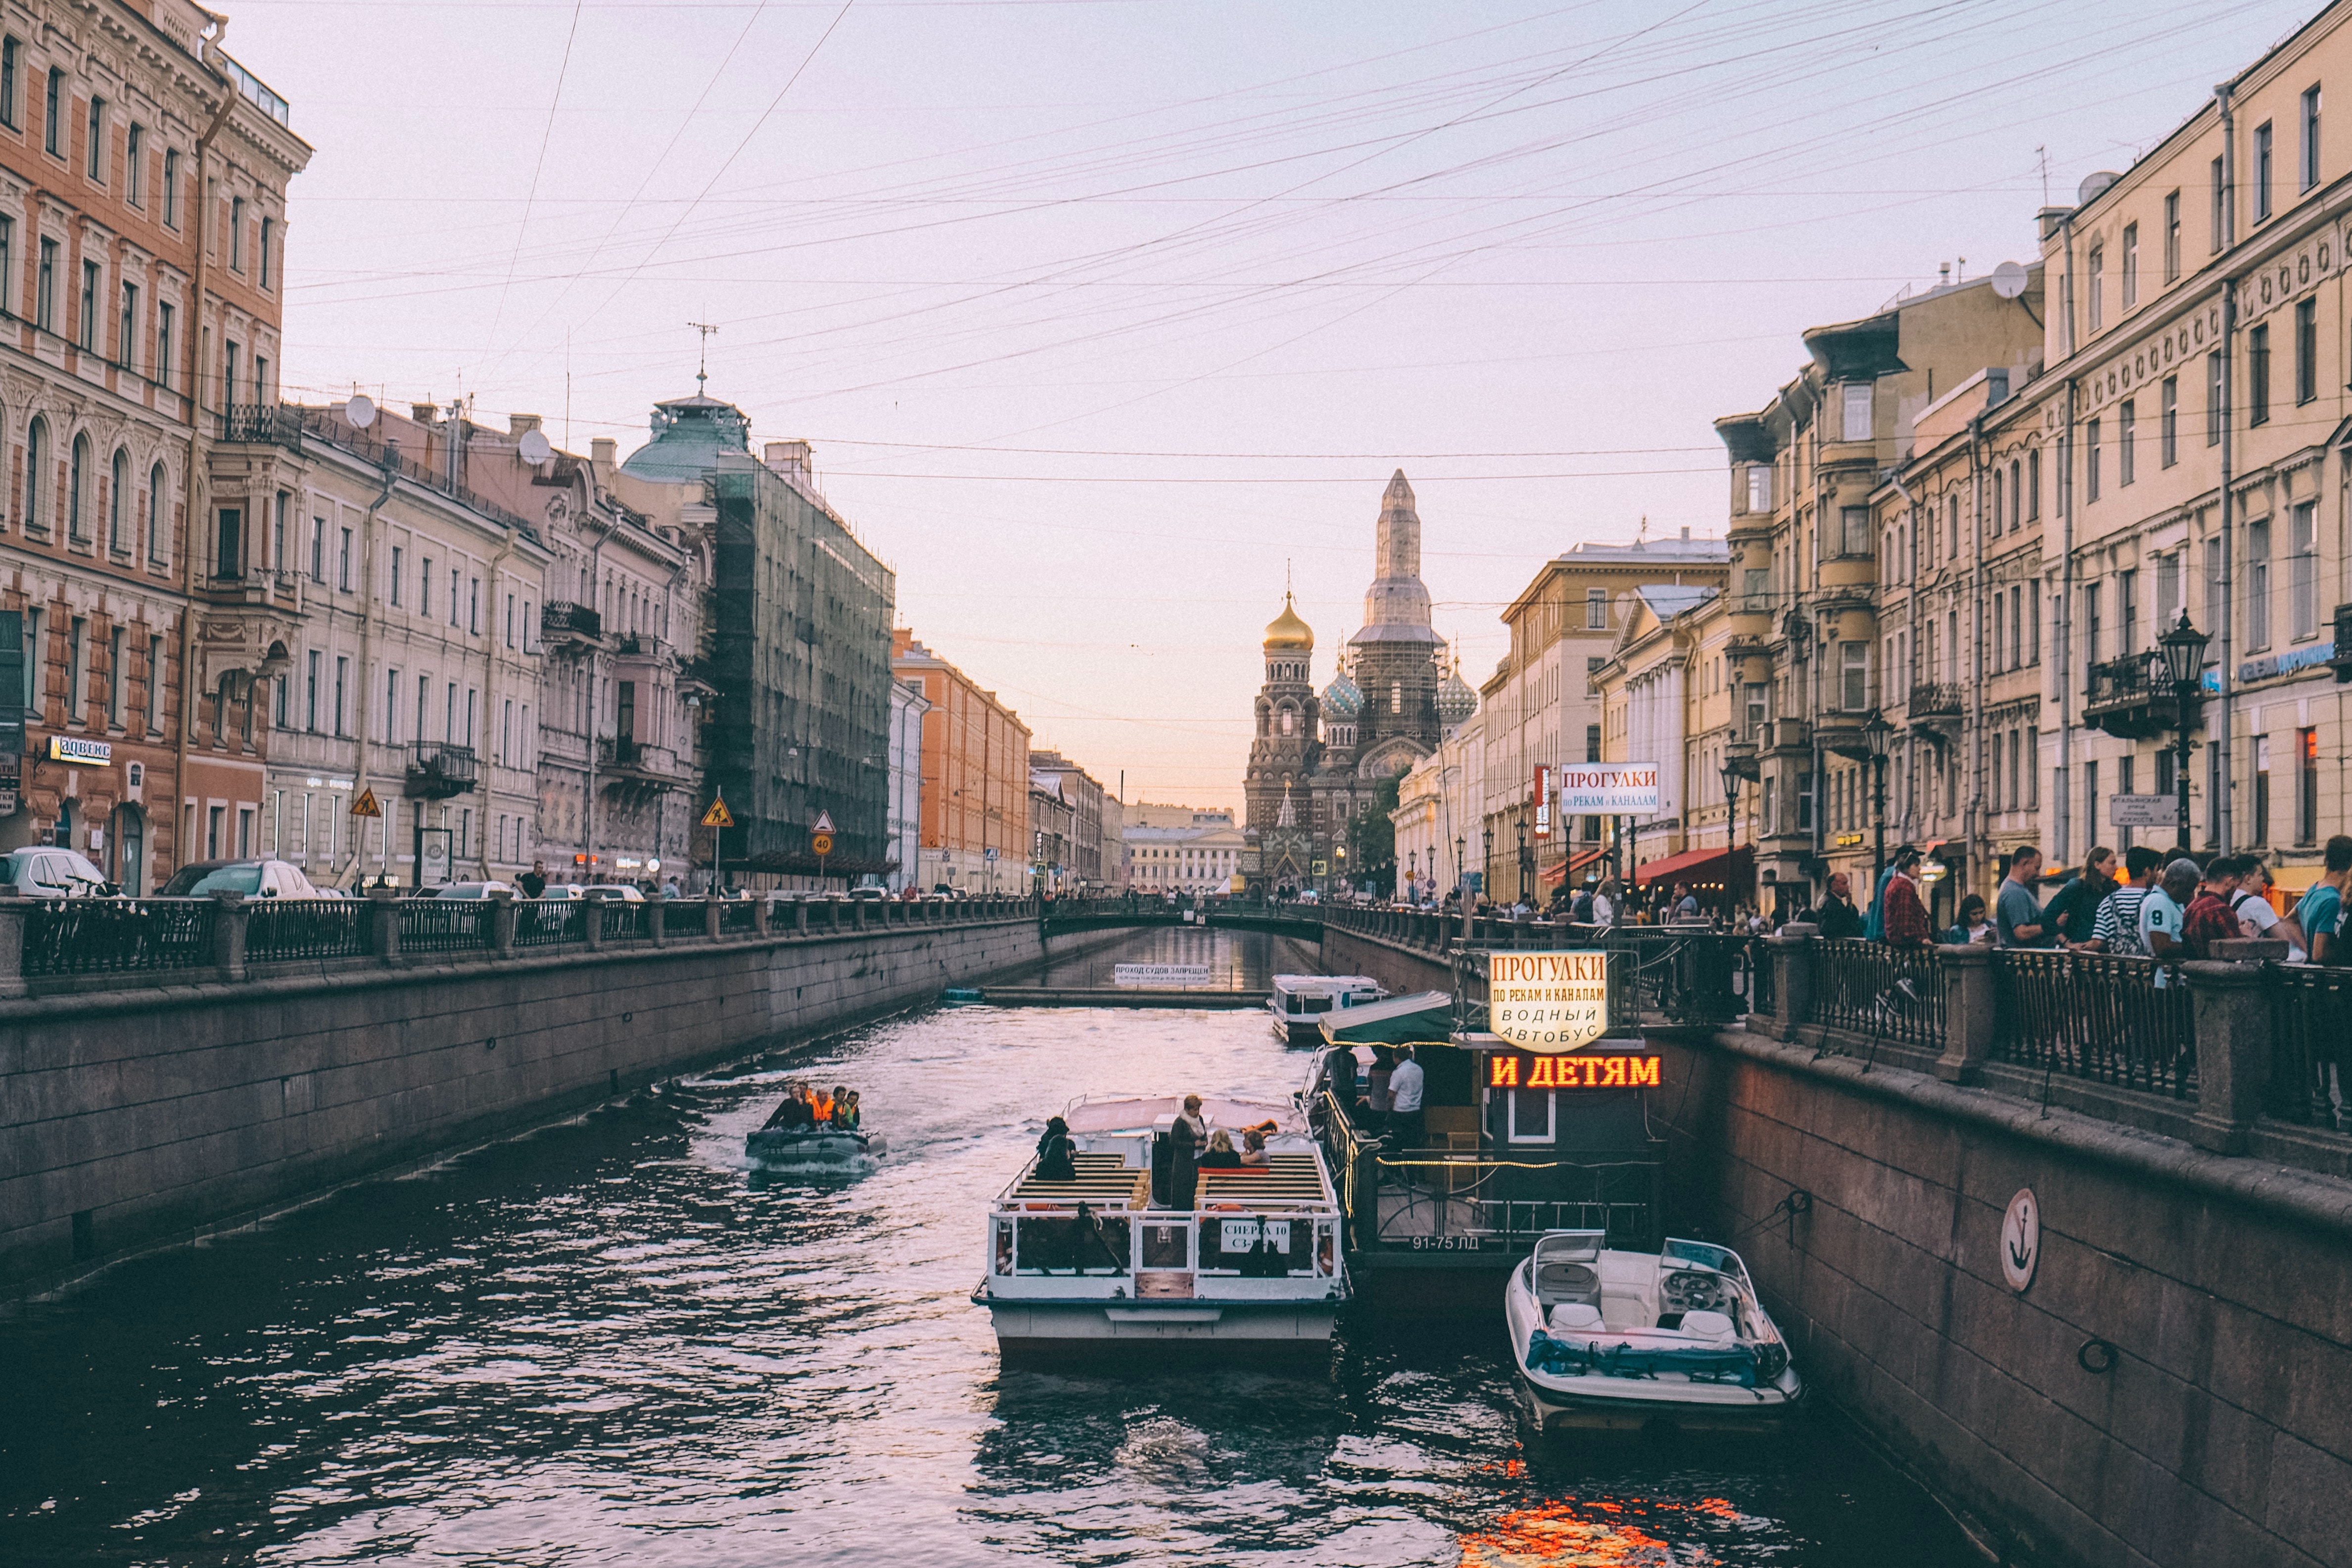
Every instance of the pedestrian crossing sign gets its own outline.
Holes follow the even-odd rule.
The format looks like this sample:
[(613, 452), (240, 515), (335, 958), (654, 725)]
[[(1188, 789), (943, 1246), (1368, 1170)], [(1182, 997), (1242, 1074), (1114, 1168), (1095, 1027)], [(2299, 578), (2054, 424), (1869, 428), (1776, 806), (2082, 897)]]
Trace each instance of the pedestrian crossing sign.
[(349, 815), (359, 817), (381, 818), (383, 813), (371, 786), (362, 790), (350, 808)]
[(735, 823), (722, 798), (717, 798), (701, 819), (700, 826), (716, 828), (732, 827)]
[(828, 812), (821, 810), (811, 832), (816, 834), (833, 834), (835, 828)]

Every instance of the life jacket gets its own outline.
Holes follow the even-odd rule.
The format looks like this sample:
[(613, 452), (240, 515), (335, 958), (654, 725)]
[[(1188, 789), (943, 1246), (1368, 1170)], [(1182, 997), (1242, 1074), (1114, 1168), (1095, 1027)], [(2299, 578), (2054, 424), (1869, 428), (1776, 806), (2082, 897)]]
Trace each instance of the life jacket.
[(821, 1122), (830, 1122), (834, 1118), (834, 1101), (828, 1097), (820, 1096), (814, 1100), (813, 1106), (815, 1120)]

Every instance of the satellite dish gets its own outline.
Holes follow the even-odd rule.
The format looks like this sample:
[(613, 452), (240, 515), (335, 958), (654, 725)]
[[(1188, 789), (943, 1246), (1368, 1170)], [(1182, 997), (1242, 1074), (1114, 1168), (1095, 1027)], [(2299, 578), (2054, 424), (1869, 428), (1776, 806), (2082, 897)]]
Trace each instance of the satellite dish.
[(523, 461), (533, 466), (546, 464), (553, 455), (553, 449), (546, 436), (539, 430), (535, 429), (524, 433), (520, 441), (519, 451)]
[(344, 414), (350, 424), (355, 428), (364, 430), (373, 424), (377, 416), (377, 409), (372, 399), (363, 395), (354, 395), (344, 405)]
[(2078, 205), (2086, 205), (2120, 181), (2121, 174), (2110, 171), (2100, 171), (2086, 176), (2078, 186)]
[(1991, 287), (1998, 296), (2004, 299), (2017, 299), (2023, 293), (2028, 286), (2029, 275), (2027, 269), (2021, 265), (2013, 261), (2004, 261), (1995, 268), (1991, 275)]

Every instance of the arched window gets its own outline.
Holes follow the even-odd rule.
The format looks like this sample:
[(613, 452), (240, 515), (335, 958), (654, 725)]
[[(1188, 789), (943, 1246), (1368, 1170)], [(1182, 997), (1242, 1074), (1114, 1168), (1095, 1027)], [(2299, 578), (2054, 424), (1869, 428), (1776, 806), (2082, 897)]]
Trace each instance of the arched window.
[(162, 500), (166, 483), (164, 468), (159, 462), (151, 468), (147, 499), (147, 552), (149, 560), (159, 563), (166, 560), (162, 546), (163, 521)]
[(69, 488), (68, 500), (69, 540), (86, 541), (86, 494), (90, 444), (85, 435), (77, 435), (70, 449)]
[(48, 521), (43, 512), (41, 502), (43, 494), (42, 479), (47, 461), (47, 427), (45, 420), (37, 416), (28, 425), (26, 441), (24, 524), (25, 528), (46, 530)]
[(110, 551), (120, 552), (126, 550), (123, 531), (126, 509), (125, 493), (128, 488), (128, 458), (124, 451), (118, 449), (112, 458), (110, 486), (107, 509), (109, 522), (109, 545)]

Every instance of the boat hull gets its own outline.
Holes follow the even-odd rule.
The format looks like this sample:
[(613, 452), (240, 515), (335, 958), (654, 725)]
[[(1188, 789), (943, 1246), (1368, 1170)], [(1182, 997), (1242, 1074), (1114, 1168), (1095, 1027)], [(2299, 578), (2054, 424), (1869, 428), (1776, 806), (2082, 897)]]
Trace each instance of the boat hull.
[(878, 1157), (887, 1150), (886, 1142), (880, 1133), (762, 1130), (747, 1134), (745, 1149), (747, 1158), (769, 1163), (845, 1163), (862, 1158)]
[(1320, 1046), (1323, 1042), (1321, 1028), (1322, 1019), (1328, 1015), (1316, 1015), (1305, 1019), (1294, 1018), (1280, 1015), (1272, 1015), (1272, 1029), (1275, 1037), (1289, 1046)]
[(1788, 1422), (1801, 1405), (1801, 1384), (1791, 1391), (1774, 1386), (1757, 1390), (1726, 1390), (1745, 1396), (1743, 1403), (1727, 1400), (1701, 1403), (1684, 1398), (1585, 1391), (1562, 1384), (1588, 1381), (1543, 1379), (1521, 1367), (1517, 1378), (1522, 1402), (1533, 1424), (1547, 1433), (1672, 1431), (1699, 1433), (1772, 1431)]
[(1002, 1356), (1007, 1363), (1065, 1363), (1077, 1359), (1153, 1360), (1202, 1355), (1218, 1361), (1318, 1359), (1327, 1354), (1340, 1302), (1337, 1300), (1279, 1302), (1180, 1300), (1022, 1300), (991, 1296), (982, 1289), (972, 1300), (990, 1310)]

